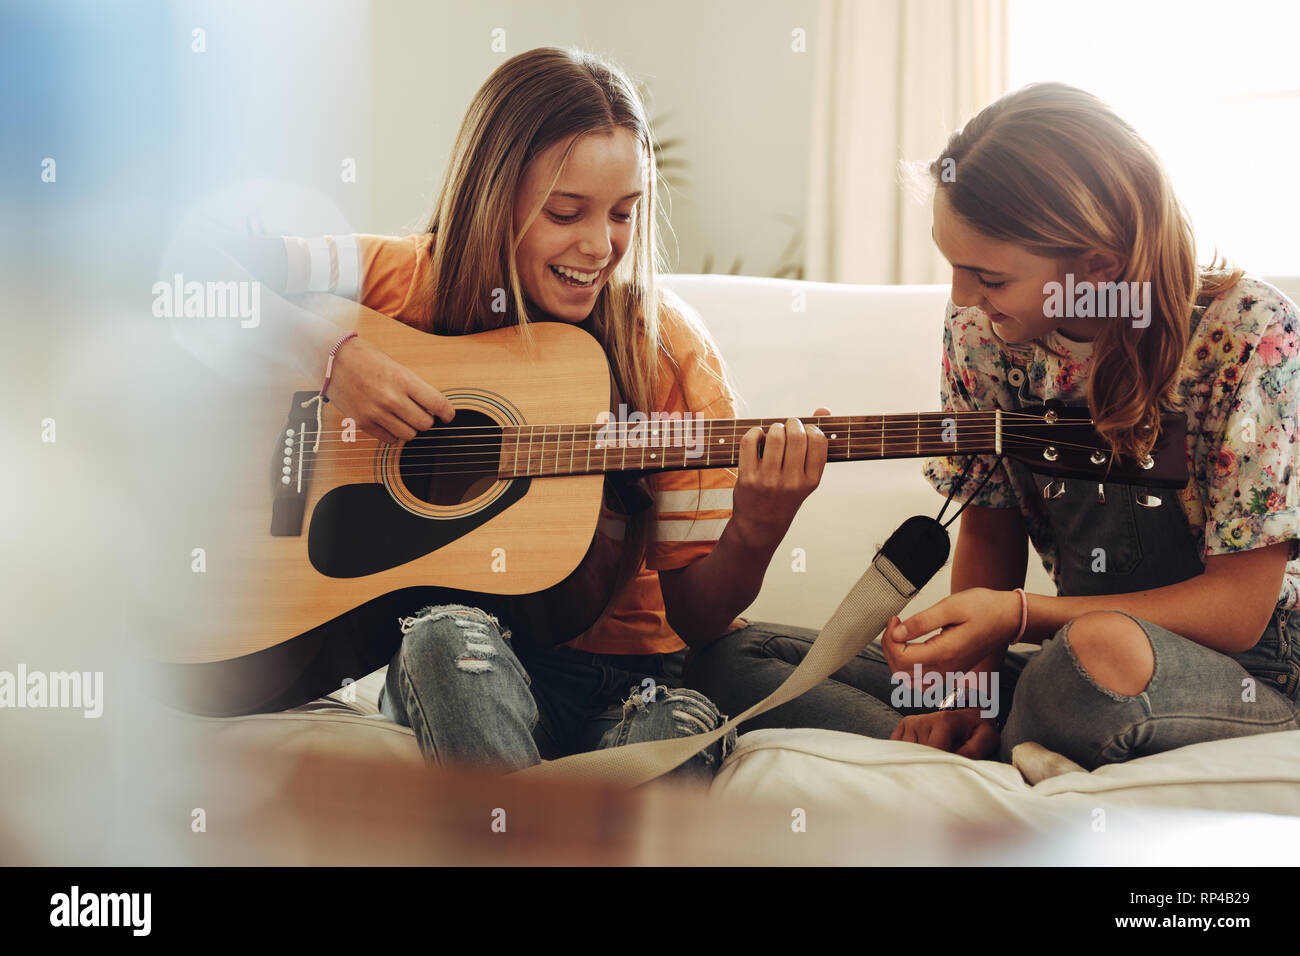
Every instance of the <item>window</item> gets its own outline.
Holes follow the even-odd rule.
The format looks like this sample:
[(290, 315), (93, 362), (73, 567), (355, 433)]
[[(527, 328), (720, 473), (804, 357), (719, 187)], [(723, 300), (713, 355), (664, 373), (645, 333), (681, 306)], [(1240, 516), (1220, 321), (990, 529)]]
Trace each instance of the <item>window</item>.
[(1172, 4), (1125, 0), (1094, 0), (1086, 5), (1028, 0), (1010, 0), (1010, 88), (1041, 80), (1059, 80), (1085, 89), (1110, 103), (1157, 151), (1171, 175), (1176, 193), (1190, 214), (1196, 230), (1199, 260), (1208, 262), (1215, 248), (1254, 275), (1300, 275), (1300, 72), (1294, 48), (1300, 33), (1300, 3), (1239, 0), (1227, 4), (1194, 0)]

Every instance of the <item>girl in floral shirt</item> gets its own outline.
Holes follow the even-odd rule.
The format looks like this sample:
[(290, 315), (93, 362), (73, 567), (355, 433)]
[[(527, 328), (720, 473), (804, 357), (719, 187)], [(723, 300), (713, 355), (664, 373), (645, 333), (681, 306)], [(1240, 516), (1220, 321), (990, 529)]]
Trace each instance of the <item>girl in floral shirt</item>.
[[(1295, 729), (1300, 679), (1300, 517), (1296, 497), (1300, 387), (1300, 313), (1279, 290), (1238, 270), (1196, 268), (1191, 227), (1156, 156), (1134, 131), (1098, 99), (1062, 84), (1035, 84), (993, 103), (955, 135), (935, 165), (934, 238), (955, 271), (945, 330), (941, 397), (945, 410), (1009, 409), (1054, 399), (1091, 408), (1094, 426), (1118, 456), (1141, 460), (1155, 443), (1161, 407), (1181, 409), (1187, 420), (1185, 448), (1190, 480), (1178, 494), (1037, 476), (1018, 463), (978, 457), (962, 486), (967, 494), (988, 478), (963, 515), (954, 560), (952, 596), (885, 631), (882, 654), (896, 671), (999, 669), (1002, 706), (992, 719), (969, 707), (904, 716), (891, 735), (981, 757), (1032, 739), (1089, 768), (1205, 740)], [(1087, 283), (1138, 282), (1147, 304), (1122, 315), (1096, 315), (1102, 308), (1064, 308), (1059, 291)], [(1023, 595), (1026, 535), (1054, 579), (1058, 595)], [(958, 482), (965, 458), (927, 460), (924, 474), (944, 494)], [(1042, 646), (1035, 654), (1006, 653), (1018, 641)], [(941, 628), (941, 635), (924, 643), (905, 643)]]
[[(1295, 454), (1296, 405), (1300, 398), (1300, 365), (1297, 361), (1299, 321), (1296, 306), (1279, 291), (1258, 279), (1243, 277), (1204, 312), (1191, 339), (1175, 387), (1188, 421), (1188, 464), (1195, 477), (1178, 494), (1202, 555), (1244, 551), (1277, 541), (1297, 541), (1288, 535), (1296, 520), (1292, 461)], [(989, 320), (978, 308), (958, 308), (950, 302), (945, 330), (941, 398), (945, 409), (1011, 408), (1021, 395), (1009, 378), (1021, 383), (1035, 405), (1054, 398), (1070, 404), (1087, 404), (1086, 385), (1094, 351), (1093, 341), (1075, 341), (1053, 330), (1037, 345), (1024, 350), (996, 338)], [(999, 467), (973, 502), (992, 508), (1019, 508), (1031, 541), (1057, 585), (1061, 586), (1055, 540), (1037, 490), (1024, 472)], [(946, 494), (964, 462), (959, 457), (927, 460), (925, 476)], [(1300, 563), (1289, 560), (1277, 606), (1289, 609), (1300, 606)], [(994, 459), (977, 460), (971, 474), (984, 475)], [(980, 369), (994, 370), (994, 376), (982, 376)], [(954, 361), (962, 371), (954, 378)]]
[[(1094, 96), (1066, 85), (1037, 83), (999, 99), (955, 134), (929, 170), (936, 186), (933, 237), (954, 270), (944, 338), (941, 404), (960, 422), (960, 412), (1004, 409), (1011, 424), (1020, 408), (1053, 399), (1086, 408), (1107, 452), (1131, 465), (1154, 450), (1163, 409), (1186, 415), (1185, 455), (1191, 478), (1180, 492), (1048, 477), (992, 455), (929, 459), (924, 474), (940, 491), (966, 502), (952, 563), (952, 596), (891, 626), (831, 679), (743, 727), (812, 726), (916, 742), (977, 758), (1009, 759), (1014, 745), (1033, 740), (1089, 768), (1212, 739), (1297, 729), (1297, 690), (1300, 685), (1300, 515), (1296, 499), (1300, 370), (1297, 307), (1276, 289), (1235, 269), (1198, 268), (1190, 224), (1157, 157), (1137, 133)], [(752, 628), (704, 648), (694, 662), (690, 681), (731, 713), (744, 708), (779, 685), (810, 648), (813, 635), (754, 634)], [(1024, 594), (1028, 540), (1054, 578), (1057, 594)], [(936, 675), (961, 692), (947, 709), (925, 696)], [(1131, 294), (1112, 299), (1061, 293), (1121, 282)], [(980, 707), (971, 707), (958, 675), (978, 678)], [(901, 678), (920, 666), (923, 684), (909, 689)]]

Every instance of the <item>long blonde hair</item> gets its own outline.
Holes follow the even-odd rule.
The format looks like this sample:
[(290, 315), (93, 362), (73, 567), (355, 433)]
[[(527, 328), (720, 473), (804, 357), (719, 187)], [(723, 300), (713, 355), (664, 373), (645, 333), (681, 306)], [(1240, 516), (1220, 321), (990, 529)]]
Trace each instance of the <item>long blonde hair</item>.
[[(643, 174), (641, 207), (636, 218), (630, 249), (598, 297), (591, 316), (593, 328), (609, 359), (617, 388), (630, 407), (649, 410), (655, 401), (660, 339), (655, 274), (662, 255), (655, 233), (657, 171), (650, 127), (640, 96), (625, 74), (609, 63), (581, 51), (544, 47), (518, 54), (499, 66), (476, 93), (462, 122), (427, 229), (437, 235), (421, 294), (428, 305), (424, 330), (456, 335), (518, 324), (524, 328), (532, 318), (516, 266), (516, 246), (542, 206), (533, 209), (523, 224), (514, 222), (514, 201), (527, 164), (550, 145), (572, 138), (547, 192), (557, 181), (574, 143), (584, 134), (628, 129), (642, 145)], [(501, 298), (497, 289), (507, 290), (505, 311), (492, 311)]]
[(1192, 226), (1157, 155), (1135, 130), (1098, 97), (1062, 83), (1035, 83), (999, 98), (955, 133), (928, 171), (956, 213), (979, 232), (1049, 258), (1070, 258), (1096, 248), (1124, 257), (1127, 265), (1115, 281), (1151, 283), (1151, 322), (1143, 329), (1126, 322), (1107, 322), (1095, 339), (1087, 397), (1096, 429), (1117, 454), (1142, 458), (1156, 442), (1161, 406), (1177, 408), (1177, 376), (1185, 352), (1193, 308), (1231, 289), (1244, 273), (1221, 262), (1198, 268)]

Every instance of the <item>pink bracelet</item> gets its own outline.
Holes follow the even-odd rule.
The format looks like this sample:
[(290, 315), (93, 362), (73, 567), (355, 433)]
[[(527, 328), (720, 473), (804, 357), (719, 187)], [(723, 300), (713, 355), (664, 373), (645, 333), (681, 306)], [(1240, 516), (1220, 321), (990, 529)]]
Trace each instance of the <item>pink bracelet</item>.
[(346, 342), (351, 338), (359, 334), (354, 330), (347, 333), (334, 345), (329, 354), (325, 371), (324, 381), (319, 393), (320, 398), (325, 398), (325, 394), (332, 377), (332, 368), (335, 357), (342, 346)]
[(1027, 596), (1025, 591), (1021, 588), (1016, 588), (1015, 591), (1019, 594), (1021, 606), (1021, 620), (1019, 630), (1008, 646), (1018, 643), (1025, 632), (1027, 624)]

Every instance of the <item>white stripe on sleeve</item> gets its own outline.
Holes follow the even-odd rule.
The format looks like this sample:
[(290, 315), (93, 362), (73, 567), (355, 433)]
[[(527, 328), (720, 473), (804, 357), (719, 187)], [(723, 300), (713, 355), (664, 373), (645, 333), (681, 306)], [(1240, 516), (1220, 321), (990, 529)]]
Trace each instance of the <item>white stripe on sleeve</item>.
[(716, 519), (674, 519), (657, 521), (656, 532), (656, 540), (660, 543), (671, 542), (709, 541), (719, 539), (729, 519), (720, 518)]
[(354, 300), (359, 299), (360, 251), (353, 235), (335, 237), (338, 263), (338, 283), (334, 294)]
[(723, 488), (721, 489), (680, 490), (657, 492), (654, 497), (657, 508), (661, 513), (720, 510), (730, 510), (733, 505), (733, 488)]
[(314, 237), (307, 240), (310, 262), (310, 272), (307, 291), (312, 292), (330, 292), (330, 253), (327, 240), (323, 237)]

